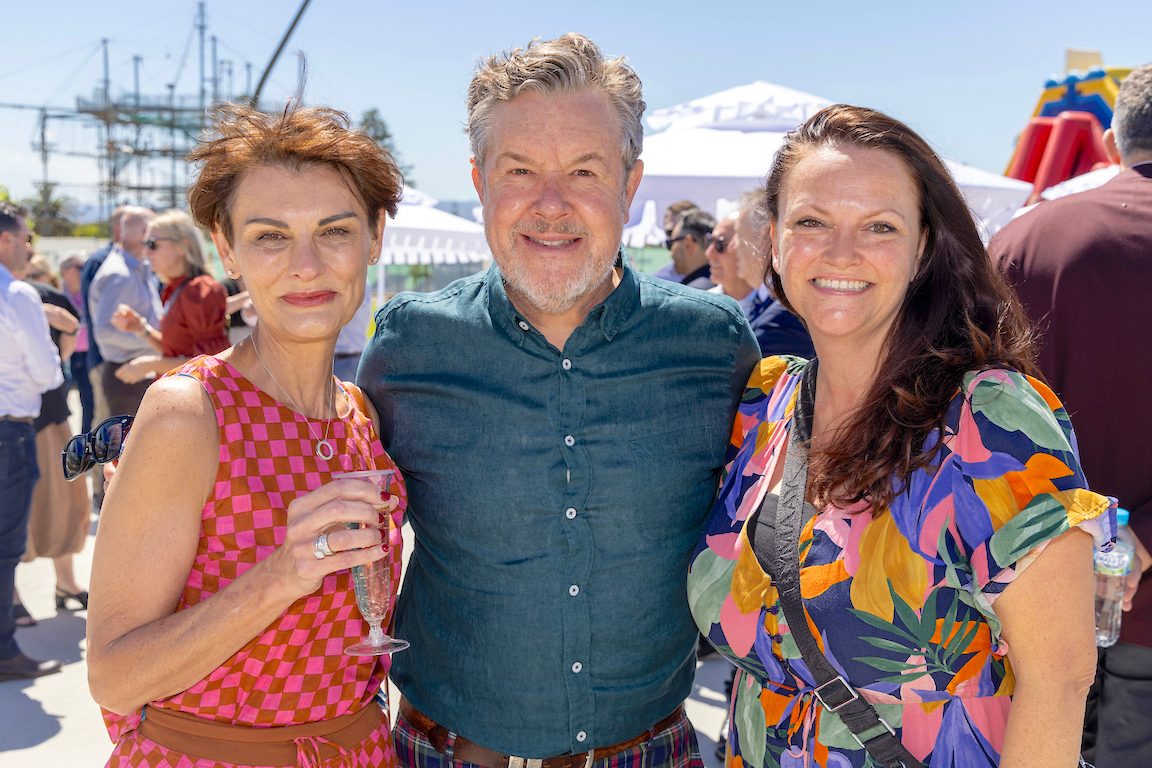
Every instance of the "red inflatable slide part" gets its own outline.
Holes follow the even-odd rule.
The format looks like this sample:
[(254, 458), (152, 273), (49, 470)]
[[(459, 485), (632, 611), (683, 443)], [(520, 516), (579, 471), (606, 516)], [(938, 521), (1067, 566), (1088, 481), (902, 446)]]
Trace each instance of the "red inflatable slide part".
[(1110, 163), (1103, 142), (1103, 130), (1095, 116), (1085, 112), (1068, 111), (1054, 117), (1033, 117), (1018, 142), (1006, 175), (1033, 184), (1033, 191), (1027, 203), (1037, 202), (1045, 189), (1073, 177), (1093, 170), (1097, 165)]

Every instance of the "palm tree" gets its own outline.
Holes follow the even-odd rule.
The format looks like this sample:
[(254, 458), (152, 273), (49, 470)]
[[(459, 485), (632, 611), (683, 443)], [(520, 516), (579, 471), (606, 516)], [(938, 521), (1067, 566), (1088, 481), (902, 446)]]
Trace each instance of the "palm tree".
[(52, 182), (42, 182), (36, 184), (37, 197), (28, 199), (22, 202), (30, 211), (35, 221), (34, 230), (39, 236), (69, 236), (73, 233), (75, 203), (70, 197), (55, 194), (57, 185)]

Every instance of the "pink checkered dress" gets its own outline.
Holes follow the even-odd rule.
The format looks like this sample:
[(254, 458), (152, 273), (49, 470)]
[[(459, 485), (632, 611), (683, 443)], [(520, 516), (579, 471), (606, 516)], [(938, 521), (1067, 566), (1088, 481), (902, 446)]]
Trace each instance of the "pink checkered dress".
[[(176, 610), (182, 610), (207, 599), (273, 552), (285, 540), (287, 507), (293, 499), (326, 483), (333, 473), (371, 467), (396, 469), (375, 433), (360, 390), (351, 384), (341, 384), (359, 406), (345, 421), (332, 421), (330, 438), (336, 450), (334, 458), (326, 462), (315, 455), (315, 435), (324, 431), (325, 421), (309, 421), (255, 386), (230, 364), (209, 355), (193, 359), (171, 375), (188, 375), (202, 383), (215, 408), (220, 437), (220, 459), (214, 489), (203, 509), (199, 549)], [(259, 727), (303, 724), (343, 716), (370, 705), (388, 672), (390, 656), (362, 657), (345, 655), (342, 650), (365, 635), (368, 628), (357, 610), (350, 572), (330, 574), (316, 593), (297, 600), (284, 614), (203, 680), (182, 693), (147, 705), (195, 715), (213, 721)], [(108, 766), (232, 768), (230, 764), (191, 759), (143, 738), (137, 731), (139, 714), (125, 719), (105, 711), (105, 720), (116, 747)], [(395, 767), (396, 757), (385, 722), (352, 761), (329, 764)], [(399, 585), (402, 541), (399, 530), (407, 501), (404, 483), (398, 471), (391, 490), (402, 501), (394, 513), (390, 552), (394, 595)]]

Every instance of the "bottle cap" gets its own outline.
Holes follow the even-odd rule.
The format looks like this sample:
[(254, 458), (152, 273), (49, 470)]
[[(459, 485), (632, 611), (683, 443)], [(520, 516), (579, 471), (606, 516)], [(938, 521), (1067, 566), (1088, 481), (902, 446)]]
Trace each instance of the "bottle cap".
[(1129, 510), (1118, 506), (1116, 513), (1117, 523), (1118, 527), (1127, 526), (1129, 523), (1130, 514)]

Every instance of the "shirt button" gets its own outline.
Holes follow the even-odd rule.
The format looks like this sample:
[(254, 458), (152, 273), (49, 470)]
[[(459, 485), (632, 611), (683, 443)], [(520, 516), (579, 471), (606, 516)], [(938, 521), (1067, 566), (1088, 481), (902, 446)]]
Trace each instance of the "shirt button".
[(572, 369), (572, 363), (570, 359), (564, 358), (562, 361), (562, 367), (565, 371)]
[(571, 507), (565, 510), (565, 515), (567, 519), (571, 520), (576, 518), (577, 514), (577, 510)]
[(569, 587), (569, 594), (574, 597), (578, 595), (580, 591), (579, 585), (574, 584)]
[(564, 437), (564, 442), (566, 446), (570, 447), (574, 446), (575, 442), (575, 438), (569, 434)]
[(525, 332), (530, 330), (530, 326), (527, 322), (523, 320), (519, 320), (517, 324), (520, 329)]
[(581, 672), (582, 668), (582, 663), (578, 661), (573, 663), (571, 668), (573, 673), (577, 673)]
[(587, 739), (587, 735), (585, 731), (581, 730), (576, 734), (576, 738), (578, 742), (583, 742)]

